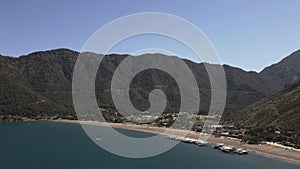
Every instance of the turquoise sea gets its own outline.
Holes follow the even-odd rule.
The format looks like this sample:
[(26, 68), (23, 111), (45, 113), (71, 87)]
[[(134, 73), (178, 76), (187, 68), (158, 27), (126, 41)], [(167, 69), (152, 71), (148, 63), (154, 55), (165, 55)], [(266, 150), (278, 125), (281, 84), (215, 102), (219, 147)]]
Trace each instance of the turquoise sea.
[[(48, 122), (16, 122), (12, 123), (0, 123), (0, 131), (1, 135), (0, 144), (0, 169), (95, 169), (173, 169), (263, 169), (300, 169), (300, 166), (295, 165), (281, 161), (252, 154), (240, 156), (233, 154), (227, 154), (213, 149), (209, 146), (205, 147), (199, 147), (195, 145), (181, 143), (171, 150), (163, 154), (154, 157), (142, 159), (133, 159), (116, 156), (100, 148), (86, 135), (78, 124), (72, 124)], [(139, 137), (148, 137), (152, 134), (126, 130), (119, 130), (128, 135)]]

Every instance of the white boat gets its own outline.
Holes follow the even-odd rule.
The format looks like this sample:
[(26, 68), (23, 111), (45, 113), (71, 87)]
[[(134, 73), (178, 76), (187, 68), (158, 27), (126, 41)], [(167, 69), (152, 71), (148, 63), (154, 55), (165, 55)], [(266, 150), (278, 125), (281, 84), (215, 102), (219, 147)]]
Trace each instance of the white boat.
[(245, 150), (243, 150), (237, 153), (240, 155), (244, 155), (249, 153)]
[(96, 137), (95, 140), (97, 141), (101, 141), (103, 139), (99, 137)]
[(203, 140), (197, 140), (197, 143), (195, 143), (199, 146), (207, 146), (208, 142), (207, 142)]
[(223, 146), (219, 149), (222, 151), (227, 153), (235, 151), (234, 150), (234, 148), (230, 146)]

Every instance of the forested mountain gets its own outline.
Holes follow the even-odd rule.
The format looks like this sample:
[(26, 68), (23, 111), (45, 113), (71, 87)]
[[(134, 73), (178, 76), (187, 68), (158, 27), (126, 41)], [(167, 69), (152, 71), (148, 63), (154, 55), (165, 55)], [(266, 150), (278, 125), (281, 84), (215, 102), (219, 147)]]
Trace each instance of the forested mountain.
[(231, 114), (233, 121), (237, 124), (242, 128), (249, 129), (249, 134), (256, 137), (264, 140), (281, 142), (282, 141), (288, 141), (299, 146), (300, 142), (300, 136), (299, 138), (300, 130), (300, 81), (290, 85), (286, 85), (285, 89), (277, 93), (263, 99), (258, 102), (232, 114)]
[[(24, 56), (14, 57), (0, 56), (0, 85), (1, 83), (0, 110), (1, 116), (6, 116), (10, 115), (24, 117), (50, 117), (76, 118), (73, 107), (71, 89), (73, 68), (79, 53), (66, 49), (55, 49), (55, 50), (36, 52)], [(275, 92), (281, 90), (284, 83), (283, 80), (278, 83), (278, 79), (265, 72), (272, 72), (272, 66), (260, 73), (252, 72), (247, 72), (241, 69), (224, 65), (227, 83), (227, 99), (226, 103), (225, 116), (233, 112), (256, 102), (265, 97), (270, 95)], [(132, 81), (130, 92), (130, 96), (134, 106), (141, 110), (147, 110), (150, 106), (148, 100), (148, 93), (155, 88), (160, 88), (165, 92), (168, 99), (167, 112), (178, 111), (178, 106), (180, 102), (180, 96), (179, 89), (174, 79), (164, 72), (157, 70), (150, 69), (139, 73)], [(134, 57), (127, 55), (110, 54), (104, 57), (97, 74), (96, 87), (96, 93), (99, 107), (106, 108), (114, 108), (111, 97), (110, 90), (110, 82), (114, 71), (119, 64), (127, 57)], [(210, 101), (210, 84), (208, 76), (203, 63), (195, 63), (188, 60), (184, 60), (192, 71), (198, 83), (201, 99), (200, 111), (204, 113), (207, 112)], [(292, 75), (299, 77), (299, 72)], [(274, 69), (278, 70), (277, 65)], [(172, 56), (163, 56), (167, 58)]]

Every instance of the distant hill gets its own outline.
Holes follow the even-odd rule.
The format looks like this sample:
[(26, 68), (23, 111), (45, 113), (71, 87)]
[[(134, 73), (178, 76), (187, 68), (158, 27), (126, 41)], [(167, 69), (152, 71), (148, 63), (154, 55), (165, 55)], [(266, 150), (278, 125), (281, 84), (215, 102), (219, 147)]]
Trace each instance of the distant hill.
[[(73, 68), (79, 52), (63, 49), (55, 49), (55, 50), (36, 52), (16, 58), (4, 56), (0, 56), (0, 82), (1, 86), (0, 107), (0, 116), (6, 116), (10, 115), (24, 117), (39, 118), (52, 116), (67, 118), (76, 118), (73, 108), (71, 90), (71, 83)], [(227, 82), (227, 100), (225, 112), (225, 118), (232, 112), (254, 103), (267, 96), (282, 89), (282, 84), (277, 82), (277, 78), (266, 74), (266, 73), (247, 72), (241, 69), (225, 65), (224, 66)], [(157, 70), (147, 70), (138, 74), (132, 82), (130, 93), (131, 99), (134, 106), (141, 110), (147, 110), (150, 106), (148, 100), (148, 93), (155, 88), (159, 88), (164, 90), (169, 100), (166, 111), (178, 111), (178, 107), (180, 100), (179, 89), (174, 79), (164, 72)], [(112, 54), (105, 57), (101, 64), (97, 74), (96, 87), (97, 100), (100, 107), (109, 108), (115, 108), (111, 98), (110, 89), (110, 81), (114, 71), (119, 64), (127, 57), (134, 57), (127, 55), (122, 55)], [(197, 81), (201, 96), (201, 101), (200, 112), (207, 113), (210, 102), (210, 84), (208, 76), (203, 63), (195, 63), (188, 60), (184, 60), (191, 69)]]
[(294, 52), (282, 60), (278, 63), (277, 63), (265, 68), (260, 74), (267, 76), (273, 79), (282, 87), (283, 87), (287, 84), (295, 83), (296, 82), (300, 80), (300, 50)]

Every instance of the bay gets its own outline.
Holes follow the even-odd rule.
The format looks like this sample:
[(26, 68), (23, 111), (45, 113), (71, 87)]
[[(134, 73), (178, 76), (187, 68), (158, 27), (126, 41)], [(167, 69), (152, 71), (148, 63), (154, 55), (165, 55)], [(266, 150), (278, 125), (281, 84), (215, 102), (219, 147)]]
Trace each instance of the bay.
[[(98, 146), (85, 134), (80, 125), (76, 124), (47, 122), (41, 121), (36, 122), (24, 122), (0, 123), (0, 131), (1, 135), (0, 142), (0, 169), (7, 169), (70, 169), (143, 169), (225, 169), (299, 169), (299, 166), (274, 159), (256, 155), (251, 153), (247, 155), (240, 156), (235, 154), (227, 154), (213, 149), (209, 146), (205, 147), (200, 147), (191, 144), (181, 143), (169, 151), (160, 155), (149, 158), (139, 159), (134, 159), (122, 157), (109, 153)], [(121, 132), (131, 136), (140, 137), (148, 137), (153, 135), (148, 133), (117, 129)]]

